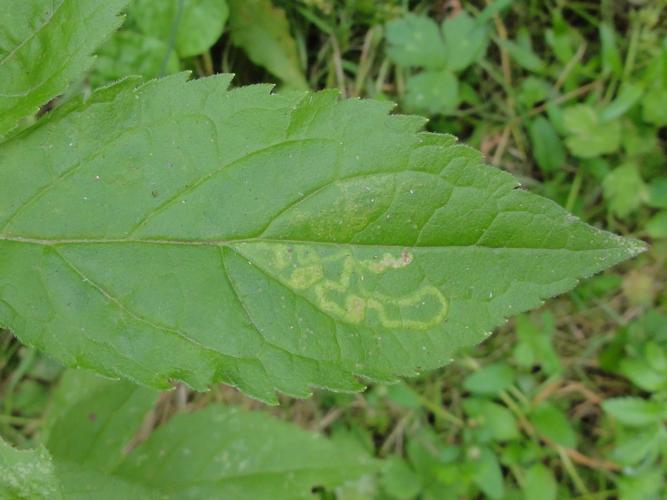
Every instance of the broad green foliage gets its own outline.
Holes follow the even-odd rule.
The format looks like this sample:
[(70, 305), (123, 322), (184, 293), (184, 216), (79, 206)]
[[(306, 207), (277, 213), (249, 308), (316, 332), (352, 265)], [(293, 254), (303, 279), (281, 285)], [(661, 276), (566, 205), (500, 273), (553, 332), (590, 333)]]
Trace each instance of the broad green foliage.
[(99, 59), (94, 66), (91, 75), (91, 83), (97, 87), (130, 75), (139, 75), (149, 79), (178, 72), (181, 68), (181, 59), (201, 54), (209, 50), (222, 34), (228, 17), (228, 8), (225, 0), (184, 0), (181, 7), (181, 0), (136, 0), (131, 2), (127, 10), (127, 19), (122, 29), (114, 34), (98, 51)]
[(537, 117), (530, 125), (529, 130), (529, 134), (533, 148), (533, 154), (540, 168), (546, 172), (553, 172), (558, 171), (566, 161), (566, 152), (554, 127), (545, 117)]
[(484, 15), (477, 19), (472, 19), (465, 11), (455, 16), (446, 19), (440, 28), (432, 19), (413, 14), (394, 20), (387, 24), (387, 51), (390, 58), (400, 66), (423, 68), (421, 72), (409, 76), (407, 83), (407, 92), (405, 104), (408, 109), (431, 114), (446, 113), (455, 110), (459, 104), (459, 83), (455, 74), (465, 69), (478, 59), (485, 51), (489, 39)]
[(115, 33), (111, 39), (101, 47), (97, 54), (98, 58), (91, 73), (91, 82), (93, 86), (98, 87), (131, 75), (141, 75), (149, 78), (158, 77), (163, 72), (167, 74), (178, 72), (180, 68), (179, 59), (174, 51), (170, 52), (167, 44), (162, 41), (140, 33), (128, 30), (124, 30)]
[(228, 15), (228, 8), (225, 0), (133, 0), (129, 13), (131, 21), (136, 24), (141, 32), (147, 36), (160, 40), (168, 44), (173, 36), (174, 48), (180, 57), (188, 57), (200, 54), (208, 50), (222, 34)]
[(626, 216), (639, 207), (646, 197), (646, 187), (640, 175), (639, 167), (635, 164), (631, 162), (617, 167), (606, 176), (603, 183), (604, 196), (608, 200), (610, 211), (621, 216)]
[(622, 127), (618, 121), (603, 122), (598, 112), (588, 105), (577, 105), (564, 110), (563, 117), (564, 125), (569, 135), (565, 141), (572, 154), (581, 158), (592, 158), (600, 155), (614, 153), (620, 148)]
[(307, 432), (263, 414), (215, 405), (194, 413), (179, 414), (155, 431), (140, 445), (134, 437), (158, 393), (127, 383), (108, 381), (79, 371), (66, 373), (52, 405), (47, 446), (52, 455), (66, 498), (150, 498), (307, 498), (314, 486), (331, 487), (373, 471), (375, 465), (364, 453), (351, 446), (334, 445), (318, 435)]
[(252, 62), (265, 68), (271, 73), (279, 78), (290, 88), (302, 90), (308, 88), (300, 63), (296, 43), (290, 33), (289, 23), (283, 10), (273, 5), (271, 0), (229, 0), (230, 12), (230, 29), (232, 42), (244, 50)]
[(183, 74), (135, 87), (131, 80), (105, 90), (79, 108), (67, 108), (29, 133), (3, 145), (0, 171), (14, 182), (0, 185), (0, 324), (9, 328), (24, 342), (42, 349), (67, 365), (87, 367), (154, 387), (168, 387), (174, 378), (200, 389), (221, 380), (265, 401), (275, 401), (274, 390), (304, 397), (312, 386), (349, 391), (361, 389), (357, 376), (387, 380), (446, 364), (461, 348), (481, 341), (508, 316), (539, 305), (543, 299), (572, 288), (578, 280), (638, 253), (643, 245), (589, 227), (549, 201), (519, 189), (510, 175), (483, 165), (479, 154), (446, 136), (418, 132), (422, 118), (386, 115), (390, 106), (374, 101), (339, 101), (335, 93), (271, 95), (269, 86), (253, 86), (227, 91), (228, 75), (186, 82)]
[(110, 0), (102, 2), (91, 0), (1, 0), (0, 4), (0, 21), (0, 138), (18, 125), (20, 120), (35, 113), (38, 107), (64, 91), (73, 79), (79, 76), (92, 62), (90, 55), (96, 48), (121, 22), (117, 14), (128, 0)]
[(30, 498), (59, 500), (63, 498), (61, 485), (56, 475), (48, 452), (42, 447), (35, 450), (17, 450), (13, 448), (0, 438), (0, 497), (9, 500), (21, 500)]

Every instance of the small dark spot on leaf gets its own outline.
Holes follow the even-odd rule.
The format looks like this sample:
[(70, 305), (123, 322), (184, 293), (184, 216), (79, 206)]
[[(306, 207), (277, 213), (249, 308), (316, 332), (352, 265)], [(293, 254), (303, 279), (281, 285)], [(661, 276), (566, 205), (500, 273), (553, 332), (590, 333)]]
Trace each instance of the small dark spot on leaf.
[(93, 422), (95, 422), (97, 418), (97, 416), (95, 412), (91, 412), (88, 416), (88, 419)]
[(152, 197), (157, 198), (159, 196), (159, 192), (157, 190), (153, 190), (151, 193)]

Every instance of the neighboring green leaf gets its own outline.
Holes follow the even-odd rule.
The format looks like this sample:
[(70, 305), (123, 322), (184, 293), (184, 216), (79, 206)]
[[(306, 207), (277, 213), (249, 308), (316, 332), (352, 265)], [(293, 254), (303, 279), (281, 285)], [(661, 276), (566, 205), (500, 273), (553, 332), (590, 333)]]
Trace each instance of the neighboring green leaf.
[(266, 498), (285, 499), (310, 497), (313, 486), (332, 487), (365, 474), (371, 469), (370, 459), (356, 450), (348, 449), (339, 442), (336, 446), (317, 434), (309, 433), (259, 412), (252, 413), (238, 409), (213, 405), (195, 413), (178, 415), (165, 426), (153, 433), (149, 439), (134, 450), (116, 472), (122, 478), (145, 485), (174, 497), (215, 498)]
[(589, 227), (552, 202), (522, 190), (508, 173), (483, 165), (480, 154), (447, 136), (419, 132), (423, 118), (388, 115), (391, 103), (338, 99), (336, 92), (271, 94), (266, 84), (226, 91), (230, 78), (224, 75), (186, 82), (182, 73), (134, 88), (132, 79), (96, 93), (83, 106), (64, 106), (36, 128), (1, 146), (0, 172), (13, 182), (0, 182), (0, 322), (22, 340), (70, 366), (82, 366), (158, 388), (169, 387), (175, 378), (201, 390), (221, 380), (265, 401), (275, 401), (275, 390), (305, 398), (313, 386), (349, 391), (362, 389), (357, 377), (389, 380), (446, 364), (460, 349), (480, 342), (507, 317), (540, 305), (543, 299), (573, 288), (578, 280), (639, 253), (644, 244)]
[(639, 429), (635, 429), (630, 433), (624, 433), (617, 437), (614, 449), (612, 453), (612, 458), (620, 464), (629, 465), (634, 465), (656, 456), (659, 450), (663, 437), (664, 429), (658, 424)]
[(472, 392), (483, 394), (495, 395), (508, 388), (514, 382), (514, 373), (511, 367), (507, 364), (503, 362), (499, 362), (487, 365), (466, 378), (464, 382), (464, 388)]
[(646, 225), (646, 229), (649, 235), (653, 238), (667, 238), (667, 210), (662, 210), (655, 215), (648, 221)]
[(419, 477), (404, 459), (396, 455), (392, 455), (386, 462), (382, 472), (382, 482), (384, 490), (393, 498), (400, 499), (410, 499), (415, 497), (421, 490), (421, 482)]
[(284, 11), (273, 5), (270, 0), (229, 0), (230, 12), (230, 26), (232, 42), (244, 50), (252, 62), (265, 68), (291, 88), (298, 89), (307, 89), (308, 85), (301, 66), (296, 43), (290, 32), (290, 27)]
[(529, 468), (524, 475), (524, 481), (522, 485), (525, 500), (556, 500), (558, 492), (557, 488), (557, 484), (552, 471), (541, 463), (538, 463)]
[[(113, 35), (111, 39), (101, 47), (98, 53), (98, 58), (91, 73), (91, 84), (96, 87), (118, 80), (128, 75), (139, 75), (148, 79), (160, 76), (163, 69), (165, 74), (177, 73), (180, 68), (179, 60), (175, 52), (169, 52), (168, 46), (160, 40), (142, 34), (129, 31), (119, 31)], [(168, 55), (165, 65), (165, 57)]]
[(566, 140), (566, 144), (572, 153), (581, 158), (591, 158), (605, 154), (615, 153), (619, 148), (621, 143), (621, 125), (619, 121), (602, 122), (595, 110), (588, 105), (575, 105), (563, 111), (564, 126), (570, 135)]
[(479, 458), (474, 461), (475, 466), (473, 479), (477, 486), (491, 499), (498, 499), (504, 497), (504, 492), (503, 475), (495, 453), (487, 448), (481, 449)]
[(129, 18), (135, 23), (145, 35), (160, 40), (167, 46), (173, 36), (176, 51), (181, 58), (199, 55), (207, 51), (221, 37), (228, 15), (228, 7), (225, 0), (134, 0), (130, 7)]
[(549, 402), (543, 402), (531, 411), (529, 416), (530, 420), (539, 432), (559, 445), (569, 448), (576, 448), (577, 436), (568, 419), (564, 412)]
[(651, 206), (657, 208), (667, 208), (667, 176), (652, 179), (648, 188), (648, 196), (647, 203)]
[(501, 39), (499, 38), (495, 40), (500, 47), (506, 50), (512, 58), (522, 67), (534, 73), (541, 73), (545, 70), (546, 66), (545, 62), (535, 53), (532, 47), (522, 45), (511, 40)]
[(620, 397), (622, 398), (607, 399), (602, 404), (604, 410), (620, 422), (626, 425), (634, 427), (642, 427), (661, 422), (667, 419), (667, 405), (663, 402), (654, 401), (633, 397)]
[(609, 173), (605, 178), (603, 182), (603, 188), (604, 196), (608, 201), (609, 210), (613, 213), (621, 217), (625, 217), (640, 207), (647, 197), (647, 189), (641, 176), (637, 165), (633, 163), (627, 163), (616, 168)]
[(387, 53), (391, 60), (404, 67), (421, 67), (433, 69), (441, 69), (445, 67), (446, 59), (446, 51), (439, 27), (431, 18), (409, 13), (405, 17), (390, 21), (386, 27), (386, 36), (388, 44)]
[(485, 24), (481, 24), (471, 17), (464, 10), (455, 16), (446, 18), (443, 22), (442, 27), (442, 34), (445, 50), (445, 65), (450, 71), (457, 72), (462, 71), (482, 56), (486, 50), (488, 42), (488, 32)]
[(667, 113), (663, 110), (667, 109), (667, 85), (663, 87), (656, 86), (649, 90), (645, 95), (642, 101), (642, 116), (645, 121), (660, 127), (664, 127), (667, 126)]
[(450, 112), (456, 109), (459, 103), (459, 88), (458, 81), (455, 75), (447, 70), (433, 71), (427, 70), (418, 74), (410, 76), (407, 80), (407, 91), (405, 101), (405, 106), (408, 110), (427, 114), (431, 115)]
[(564, 164), (566, 160), (566, 152), (556, 131), (548, 119), (540, 116), (531, 122), (529, 126), (529, 133), (535, 159), (541, 169), (545, 172), (553, 172), (561, 168)]
[(106, 380), (81, 371), (68, 371), (58, 388), (49, 415), (48, 448), (54, 458), (66, 498), (147, 498), (306, 498), (315, 486), (333, 487), (374, 471), (375, 463), (358, 447), (339, 442), (335, 444), (314, 433), (310, 433), (261, 413), (213, 405), (197, 412), (177, 415), (149, 435), (147, 440), (137, 446), (133, 440), (159, 393), (129, 383)]
[(518, 316), (516, 323), (516, 331), (518, 339), (514, 352), (514, 356), (519, 366), (531, 368), (535, 365), (540, 365), (546, 374), (553, 375), (561, 371), (561, 366), (560, 359), (553, 346), (551, 338), (553, 328), (539, 328), (525, 316)]
[(412, 388), (407, 383), (399, 382), (385, 387), (387, 399), (398, 405), (414, 410), (421, 408), (422, 404), (422, 398), (419, 393)]
[(0, 0), (0, 107), (0, 138), (18, 125), (20, 120), (35, 113), (39, 107), (64, 91), (69, 84), (89, 67), (93, 60), (90, 55), (103, 40), (118, 27), (121, 21), (117, 14), (129, 0)]
[(476, 428), (480, 428), (487, 433), (491, 439), (502, 441), (515, 439), (521, 436), (515, 419), (511, 411), (501, 405), (485, 399), (467, 398), (463, 402), (463, 406), (467, 414), (474, 419), (474, 424)]
[(642, 467), (625, 474), (618, 478), (619, 496), (619, 500), (659, 500), (664, 498), (665, 486), (665, 476), (664, 469), (657, 465), (649, 468)]
[(520, 90), (517, 96), (518, 101), (526, 108), (531, 108), (540, 102), (546, 100), (549, 96), (552, 89), (551, 85), (546, 80), (536, 77), (530, 76), (522, 81)]
[(574, 56), (577, 49), (581, 46), (584, 41), (583, 36), (569, 24), (564, 15), (562, 9), (551, 9), (553, 29), (547, 29), (545, 33), (545, 40), (558, 60), (564, 64), (570, 63)]
[(81, 370), (71, 370), (66, 372), (54, 396), (52, 424), (48, 428), (47, 447), (55, 459), (83, 465), (101, 470), (110, 470), (123, 461), (125, 448), (129, 445), (148, 411), (153, 407), (158, 395), (155, 391), (131, 384), (111, 381)]
[(622, 116), (638, 102), (644, 93), (644, 89), (639, 85), (631, 82), (623, 85), (617, 97), (607, 106), (600, 112), (600, 119), (604, 122), (608, 122), (616, 119)]
[(624, 358), (620, 363), (620, 372), (627, 377), (638, 387), (647, 391), (655, 392), (663, 389), (667, 389), (667, 373), (662, 373), (647, 363), (645, 359), (635, 358)]
[(21, 500), (26, 499), (41, 499), (58, 500), (64, 497), (61, 485), (57, 477), (48, 452), (42, 447), (35, 450), (16, 450), (0, 438), (0, 498)]
[(599, 32), (602, 50), (601, 51), (602, 66), (605, 73), (610, 73), (617, 77), (621, 77), (623, 66), (620, 53), (616, 41), (616, 32), (612, 26), (605, 22), (601, 22), (599, 26)]

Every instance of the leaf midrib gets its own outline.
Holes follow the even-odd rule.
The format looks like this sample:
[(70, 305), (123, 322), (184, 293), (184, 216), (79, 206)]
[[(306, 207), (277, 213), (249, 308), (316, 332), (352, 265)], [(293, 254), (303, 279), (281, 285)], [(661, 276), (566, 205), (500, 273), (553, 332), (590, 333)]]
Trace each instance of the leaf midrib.
[[(128, 244), (135, 244), (179, 246), (235, 247), (236, 245), (258, 243), (304, 245), (343, 247), (365, 247), (381, 249), (390, 248), (395, 248), (417, 250), (443, 250), (453, 248), (470, 248), (483, 249), (491, 251), (556, 251), (579, 252), (595, 252), (617, 250), (635, 251), (634, 247), (629, 244), (625, 247), (617, 246), (604, 247), (591, 249), (577, 249), (561, 247), (509, 247), (505, 246), (497, 247), (482, 245), (476, 243), (456, 245), (452, 244), (434, 245), (373, 243), (351, 242), (341, 242), (310, 240), (303, 240), (272, 238), (246, 238), (215, 240), (144, 239), (140, 238), (74, 238), (50, 239), (3, 235), (0, 234), (0, 242), (8, 242), (30, 244), (53, 247), (71, 245)], [(641, 246), (637, 245), (637, 252), (641, 250)]]

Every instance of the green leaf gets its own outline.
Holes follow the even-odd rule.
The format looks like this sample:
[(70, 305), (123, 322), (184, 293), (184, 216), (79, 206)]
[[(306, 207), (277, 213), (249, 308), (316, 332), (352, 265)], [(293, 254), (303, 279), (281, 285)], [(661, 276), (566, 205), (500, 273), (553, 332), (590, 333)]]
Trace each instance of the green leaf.
[(620, 372), (627, 377), (638, 387), (647, 391), (655, 392), (663, 389), (667, 389), (667, 374), (661, 372), (650, 365), (644, 359), (634, 358), (624, 358), (620, 363)]
[(473, 480), (478, 487), (491, 499), (498, 499), (504, 497), (504, 488), (502, 471), (499, 464), (495, 453), (487, 448), (482, 448), (480, 452), (479, 458), (475, 460), (475, 467)]
[(568, 448), (576, 448), (577, 436), (568, 419), (564, 412), (549, 402), (545, 402), (540, 404), (531, 411), (529, 418), (540, 434), (550, 439), (559, 445)]
[(508, 173), (483, 165), (479, 154), (448, 136), (417, 132), (424, 119), (387, 114), (391, 105), (374, 101), (338, 100), (336, 92), (270, 94), (270, 86), (257, 85), (228, 91), (229, 75), (186, 82), (182, 73), (137, 87), (132, 79), (102, 90), (80, 107), (66, 106), (27, 133), (0, 146), (0, 171), (9, 182), (0, 183), (0, 324), (12, 330), (24, 343), (37, 347), (67, 365), (87, 367), (112, 377), (121, 376), (149, 386), (166, 389), (177, 378), (200, 390), (220, 381), (237, 386), (254, 397), (273, 402), (276, 390), (305, 398), (313, 386), (349, 391), (362, 389), (357, 377), (390, 380), (446, 364), (460, 349), (480, 342), (507, 317), (540, 305), (543, 299), (573, 288), (578, 280), (643, 251), (643, 244), (589, 227), (552, 202), (522, 190)]
[(3, 14), (0, 20), (0, 138), (16, 127), (21, 119), (34, 114), (40, 106), (64, 91), (71, 82), (78, 77), (89, 67), (93, 60), (90, 55), (103, 40), (118, 27), (121, 21), (117, 14), (128, 0), (110, 0), (101, 2), (97, 0), (0, 0), (0, 10)]
[(655, 425), (635, 430), (631, 434), (622, 433), (616, 440), (615, 446), (612, 454), (612, 458), (619, 463), (625, 465), (634, 465), (641, 462), (650, 463), (657, 456), (662, 440), (664, 440), (664, 431), (660, 425)]
[[(647, 468), (641, 467), (636, 471), (631, 471), (631, 473), (625, 474), (618, 479), (619, 496), (620, 500), (658, 500), (664, 497), (665, 485), (665, 477), (664, 470), (657, 465)], [(664, 492), (661, 495), (660, 491)]]
[(412, 469), (406, 461), (398, 456), (393, 455), (387, 460), (382, 472), (382, 482), (383, 488), (392, 498), (403, 499), (408, 499), (413, 498), (421, 491), (421, 482), (419, 477)]
[(626, 425), (634, 427), (642, 427), (661, 422), (667, 419), (667, 405), (662, 402), (654, 401), (633, 397), (606, 399), (602, 404), (604, 410), (618, 421)]
[(540, 168), (545, 172), (552, 172), (561, 168), (564, 164), (566, 160), (566, 152), (555, 129), (547, 119), (540, 116), (531, 122), (529, 126), (529, 134), (533, 150), (533, 154)]
[(662, 87), (658, 86), (654, 87), (647, 91), (642, 101), (642, 116), (645, 121), (659, 127), (663, 127), (667, 126), (667, 115), (664, 111), (667, 107), (667, 85)]
[(159, 40), (168, 45), (173, 36), (175, 49), (180, 57), (191, 57), (208, 51), (222, 34), (229, 13), (227, 4), (225, 0), (134, 0), (130, 7), (129, 17), (145, 35)]
[(82, 464), (102, 470), (110, 470), (123, 461), (126, 449), (143, 420), (147, 412), (153, 407), (158, 395), (155, 391), (128, 383), (113, 382), (81, 370), (71, 370), (66, 372), (54, 396), (53, 420), (48, 429), (47, 447), (56, 460)]
[(335, 444), (314, 433), (309, 433), (259, 412), (249, 412), (214, 404), (194, 413), (178, 414), (149, 435), (147, 440), (137, 446), (133, 439), (158, 393), (129, 383), (110, 381), (78, 371), (67, 372), (58, 389), (49, 419), (51, 423), (47, 446), (55, 460), (66, 498), (88, 498), (93, 494), (108, 498), (118, 498), (121, 492), (129, 498), (298, 498), (307, 497), (314, 486), (332, 487), (373, 471), (376, 464), (358, 447), (339, 442)]
[(450, 71), (457, 72), (462, 71), (481, 57), (486, 50), (488, 43), (488, 33), (486, 25), (479, 23), (471, 17), (464, 10), (455, 16), (446, 18), (442, 24), (442, 33), (445, 50), (445, 62), (446, 66)]
[[(518, 341), (514, 352), (514, 356), (519, 366), (530, 368), (535, 365), (540, 365), (546, 374), (552, 375), (556, 374), (562, 370), (560, 359), (552, 344), (553, 327), (550, 328), (546, 326), (541, 328), (536, 325), (526, 316), (519, 316), (516, 321), (516, 330)], [(596, 277), (593, 281), (600, 277)], [(549, 317), (545, 315), (545, 319)]]
[(503, 362), (500, 362), (487, 365), (467, 377), (464, 382), (464, 388), (472, 392), (483, 394), (495, 395), (508, 388), (514, 382), (514, 372), (510, 366)]
[(621, 143), (621, 125), (619, 121), (602, 122), (596, 111), (588, 105), (575, 105), (563, 111), (564, 126), (570, 135), (566, 140), (566, 145), (574, 155), (583, 158), (591, 158), (602, 155), (616, 152), (619, 148)]
[(617, 167), (613, 170), (604, 178), (603, 185), (604, 198), (608, 200), (609, 211), (621, 217), (625, 217), (637, 210), (648, 196), (646, 187), (640, 173), (637, 165), (633, 163), (628, 163)]
[(463, 402), (463, 406), (467, 414), (471, 417), (475, 419), (474, 423), (475, 427), (479, 427), (488, 432), (491, 438), (500, 441), (511, 440), (520, 437), (519, 430), (515, 419), (510, 410), (503, 406), (488, 400), (473, 398), (466, 398)]
[(340, 444), (334, 445), (318, 435), (309, 433), (258, 412), (248, 412), (238, 409), (213, 405), (195, 413), (175, 416), (168, 424), (154, 432), (148, 440), (133, 451), (115, 472), (124, 479), (141, 483), (155, 489), (178, 497), (187, 495), (196, 498), (296, 498), (309, 497), (314, 486), (332, 487), (371, 471), (371, 460), (356, 449), (348, 449)]
[(270, 0), (229, 0), (230, 12), (230, 26), (232, 42), (244, 50), (252, 62), (267, 69), (271, 73), (280, 79), (288, 86), (295, 89), (307, 89), (308, 85), (301, 66), (296, 43), (290, 32), (290, 27), (284, 11), (272, 4)]
[(386, 36), (388, 44), (387, 53), (390, 59), (397, 64), (406, 67), (423, 67), (433, 69), (441, 69), (445, 67), (446, 51), (440, 30), (437, 24), (430, 18), (410, 13), (403, 17), (389, 22), (386, 27)]
[(545, 80), (537, 77), (529, 76), (522, 81), (520, 89), (517, 98), (520, 104), (526, 108), (531, 108), (540, 102), (546, 100), (549, 96), (552, 89), (551, 85)]
[(657, 208), (667, 208), (667, 176), (663, 176), (652, 179), (648, 187), (648, 196), (647, 203), (651, 206)]
[(407, 91), (405, 101), (405, 107), (409, 110), (423, 113), (431, 115), (438, 114), (444, 114), (455, 110), (459, 104), (459, 84), (458, 80), (454, 74), (447, 70), (433, 71), (427, 70), (415, 75), (410, 76), (407, 80)]
[(646, 225), (646, 229), (649, 235), (653, 238), (667, 238), (667, 210), (662, 210), (656, 214), (648, 221)]
[[(160, 76), (162, 71), (166, 74), (171, 74), (180, 71), (179, 59), (174, 51), (169, 52), (168, 46), (160, 40), (142, 34), (129, 31), (120, 31), (115, 33), (109, 41), (102, 46), (98, 52), (98, 58), (91, 73), (91, 82), (94, 87), (101, 86), (120, 79), (128, 75), (140, 75), (148, 79)], [(165, 65), (165, 57), (168, 54)]]
[(4, 499), (49, 499), (57, 500), (63, 498), (63, 493), (61, 485), (57, 477), (49, 454), (45, 448), (41, 447), (35, 450), (16, 450), (0, 438), (0, 497)]
[(600, 112), (600, 119), (604, 122), (608, 122), (616, 119), (624, 115), (629, 110), (639, 101), (643, 94), (644, 90), (641, 85), (629, 82), (623, 85), (617, 97), (607, 106)]
[(542, 464), (538, 463), (530, 467), (526, 472), (524, 476), (524, 481), (522, 485), (525, 500), (556, 500), (558, 494), (556, 481), (551, 470)]
[(544, 72), (546, 65), (542, 59), (535, 53), (532, 47), (523, 45), (510, 40), (502, 39), (499, 38), (495, 40), (500, 47), (506, 50), (512, 58), (522, 67), (534, 73), (540, 73)]
[(621, 77), (623, 68), (621, 57), (616, 40), (616, 33), (613, 27), (605, 22), (601, 22), (599, 26), (599, 33), (601, 44), (601, 55), (603, 71), (606, 73), (610, 73), (617, 77)]

